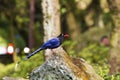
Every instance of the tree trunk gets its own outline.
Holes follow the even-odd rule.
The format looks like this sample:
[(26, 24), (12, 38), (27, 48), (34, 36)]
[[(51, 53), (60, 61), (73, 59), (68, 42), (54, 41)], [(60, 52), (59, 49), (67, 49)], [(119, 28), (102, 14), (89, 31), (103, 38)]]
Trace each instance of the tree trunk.
[(30, 0), (30, 20), (29, 33), (29, 48), (32, 49), (34, 45), (34, 14), (35, 10), (34, 6), (35, 0)]
[[(44, 19), (43, 23), (44, 27), (44, 36), (45, 34), (44, 39), (45, 42), (51, 38), (55, 37), (59, 35), (61, 30), (60, 29), (60, 16), (59, 7), (60, 9), (59, 4), (59, 0), (44, 0), (42, 1), (43, 13)], [(50, 50), (45, 50), (45, 60), (47, 60), (52, 53)]]
[(10, 15), (10, 24), (11, 22), (10, 29), (10, 38), (12, 45), (13, 43), (14, 50), (13, 54), (13, 58), (14, 64), (17, 60), (17, 55), (15, 51), (16, 46), (15, 45), (15, 36), (13, 23), (13, 19), (14, 15), (12, 13), (14, 12), (11, 12)]
[(110, 56), (109, 60), (110, 66), (110, 74), (113, 74), (117, 72), (120, 73), (120, 50), (119, 52), (120, 48), (120, 1), (118, 0), (108, 0), (109, 6), (110, 9), (113, 14), (114, 15), (112, 15), (115, 26), (113, 32), (112, 36), (111, 41), (112, 48), (110, 52)]
[[(68, 26), (69, 33), (71, 33), (71, 37), (73, 42), (77, 42), (78, 44), (79, 41), (80, 33), (80, 29), (78, 25), (76, 19), (75, 21), (75, 17), (74, 14), (70, 11), (67, 15), (66, 17)], [(79, 44), (74, 45), (76, 46), (75, 52), (78, 53), (80, 50), (80, 45)], [(77, 56), (79, 55), (77, 54), (76, 54)]]
[(78, 41), (80, 32), (80, 30), (76, 20), (75, 19), (75, 18), (72, 12), (70, 11), (67, 15), (67, 17), (66, 17), (69, 30), (69, 31), (71, 34), (72, 32), (71, 37), (73, 41)]

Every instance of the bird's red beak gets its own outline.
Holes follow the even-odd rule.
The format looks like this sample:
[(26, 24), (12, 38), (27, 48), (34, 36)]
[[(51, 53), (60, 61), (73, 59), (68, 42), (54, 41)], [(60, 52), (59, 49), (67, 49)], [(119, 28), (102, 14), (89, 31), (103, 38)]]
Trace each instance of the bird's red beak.
[(64, 34), (64, 37), (67, 38), (70, 36), (68, 34)]

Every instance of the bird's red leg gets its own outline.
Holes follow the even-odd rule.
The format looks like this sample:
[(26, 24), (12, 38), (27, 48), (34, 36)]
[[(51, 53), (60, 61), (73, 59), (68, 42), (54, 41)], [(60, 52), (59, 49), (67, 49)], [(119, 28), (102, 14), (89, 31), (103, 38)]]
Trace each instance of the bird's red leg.
[(51, 49), (51, 50), (53, 54), (53, 49)]

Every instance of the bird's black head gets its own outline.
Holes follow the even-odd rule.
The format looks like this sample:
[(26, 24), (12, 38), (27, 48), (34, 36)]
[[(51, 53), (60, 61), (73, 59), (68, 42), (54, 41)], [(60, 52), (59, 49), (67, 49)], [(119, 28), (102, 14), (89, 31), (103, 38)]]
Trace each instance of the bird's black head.
[(62, 34), (64, 33), (61, 34), (57, 37), (67, 38), (70, 36), (67, 34)]
[(57, 38), (59, 38), (59, 39), (61, 43), (65, 40), (64, 39), (69, 37), (69, 35), (67, 34), (62, 34), (64, 33), (60, 34)]

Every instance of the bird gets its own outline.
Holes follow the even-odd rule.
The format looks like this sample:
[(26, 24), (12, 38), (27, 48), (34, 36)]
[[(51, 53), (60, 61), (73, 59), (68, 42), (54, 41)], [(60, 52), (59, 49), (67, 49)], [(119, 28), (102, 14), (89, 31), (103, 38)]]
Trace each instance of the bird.
[(42, 46), (33, 52), (31, 53), (27, 56), (25, 56), (27, 57), (22, 60), (27, 60), (28, 59), (37, 53), (42, 50), (48, 49), (52, 49), (50, 50), (57, 48), (58, 47), (63, 43), (64, 39), (69, 37), (69, 35), (65, 33), (63, 33), (58, 36), (49, 40), (42, 44)]
[(28, 59), (37, 53), (42, 50), (48, 49), (52, 49), (51, 50), (56, 48), (60, 46), (67, 37), (68, 39), (69, 35), (67, 34), (63, 33), (58, 36), (47, 41), (41, 45), (42, 46), (38, 48), (38, 49), (31, 53), (20, 61), (17, 62), (15, 66), (15, 71), (17, 71), (18, 65), (23, 61)]

